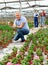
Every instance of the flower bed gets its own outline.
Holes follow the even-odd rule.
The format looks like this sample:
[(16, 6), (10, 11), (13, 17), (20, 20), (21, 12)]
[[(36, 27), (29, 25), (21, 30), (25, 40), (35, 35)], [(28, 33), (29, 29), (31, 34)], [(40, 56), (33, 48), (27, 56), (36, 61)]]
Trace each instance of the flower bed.
[(29, 28), (30, 28), (34, 27), (34, 23), (32, 22), (28, 22)]
[(10, 26), (6, 25), (0, 25), (0, 47), (1, 45), (3, 49), (4, 48), (8, 46), (8, 44), (12, 42), (12, 38), (14, 34), (13, 33), (14, 31), (13, 30)]
[(46, 19), (45, 24), (48, 25), (48, 20), (47, 21)]
[[(8, 63), (11, 63), (11, 65), (48, 65), (48, 29), (46, 28), (46, 29), (42, 29), (37, 32), (36, 32), (36, 34), (30, 34), (30, 35), (28, 35), (27, 40), (29, 41), (24, 44), (23, 47), (20, 48), (20, 50), (19, 50), (19, 54), (16, 54), (17, 53), (17, 48), (14, 47), (12, 50), (15, 51), (13, 53), (15, 53), (16, 54), (16, 56), (12, 56), (12, 52), (10, 56), (11, 58), (8, 58), (6, 57), (6, 62), (3, 61), (1, 62), (5, 65), (7, 64), (8, 65)], [(25, 55), (26, 52), (28, 53)], [(12, 56), (12, 57), (11, 56)], [(46, 57), (45, 57), (46, 56)]]

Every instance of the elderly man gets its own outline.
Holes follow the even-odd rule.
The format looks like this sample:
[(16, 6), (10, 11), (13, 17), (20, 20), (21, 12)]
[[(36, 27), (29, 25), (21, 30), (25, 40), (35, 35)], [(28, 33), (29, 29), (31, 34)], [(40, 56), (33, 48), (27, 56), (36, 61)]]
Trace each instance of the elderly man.
[(26, 41), (24, 37), (25, 34), (26, 36), (29, 32), (29, 27), (27, 21), (25, 17), (21, 16), (20, 12), (16, 12), (16, 19), (15, 19), (13, 27), (17, 28), (17, 32), (14, 37), (15, 42), (16, 41), (20, 38), (21, 38), (21, 42), (25, 42)]

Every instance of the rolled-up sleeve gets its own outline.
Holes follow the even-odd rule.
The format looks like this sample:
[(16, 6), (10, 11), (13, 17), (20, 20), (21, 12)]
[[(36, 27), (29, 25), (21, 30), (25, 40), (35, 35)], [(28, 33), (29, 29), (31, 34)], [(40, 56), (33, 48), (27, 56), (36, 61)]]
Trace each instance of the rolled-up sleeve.
[(27, 21), (25, 17), (22, 18), (22, 23), (26, 23)]

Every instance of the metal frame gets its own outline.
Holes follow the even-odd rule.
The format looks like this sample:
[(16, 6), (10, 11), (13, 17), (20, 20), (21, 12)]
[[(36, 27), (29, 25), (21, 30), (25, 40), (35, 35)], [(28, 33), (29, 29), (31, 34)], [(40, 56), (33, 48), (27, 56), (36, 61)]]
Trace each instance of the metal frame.
[[(6, 1), (4, 0), (4, 2), (1, 2), (0, 3), (1, 4), (5, 4), (5, 6), (6, 7), (0, 8), (0, 10), (7, 9), (7, 8), (10, 9), (19, 9), (21, 12), (21, 8), (22, 9), (31, 8), (36, 6), (40, 7), (48, 7), (48, 5), (36, 5), (36, 2), (37, 1), (41, 1), (41, 0), (23, 0), (15, 1), (5, 2)], [(20, 4), (20, 8), (8, 7), (6, 5), (8, 3), (16, 3), (19, 2)], [(29, 6), (30, 7), (24, 7), (22, 8), (21, 2), (22, 4), (22, 2), (26, 2)], [(32, 5), (32, 6), (28, 3), (31, 1), (31, 2), (34, 1), (35, 3), (35, 5)]]
[[(16, 9), (20, 11), (21, 13), (22, 9), (24, 9), (33, 8), (37, 6), (38, 7), (48, 7), (48, 5), (40, 5), (36, 4), (36, 2), (37, 1), (43, 1), (41, 0), (21, 0), (15, 1), (5, 2), (6, 1), (4, 0), (4, 2), (1, 2), (0, 3), (1, 4), (5, 4), (5, 6), (6, 7), (0, 8), (0, 10), (5, 10), (5, 15), (7, 15), (6, 9), (7, 11), (7, 9), (12, 10), (10, 9), (16, 10)], [(14, 7), (6, 6), (6, 4), (8, 4), (9, 3), (19, 3), (20, 5), (20, 7), (18, 8)], [(22, 7), (22, 2), (26, 2), (29, 6), (25, 7)], [(31, 2), (34, 1), (35, 3), (34, 5), (30, 5), (29, 1), (30, 2)], [(6, 18), (6, 23), (7, 21), (7, 16)]]

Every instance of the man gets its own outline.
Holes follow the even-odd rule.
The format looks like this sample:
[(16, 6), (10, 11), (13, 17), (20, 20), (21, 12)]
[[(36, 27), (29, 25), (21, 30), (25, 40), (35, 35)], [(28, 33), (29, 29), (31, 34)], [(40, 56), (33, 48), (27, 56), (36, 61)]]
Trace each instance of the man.
[(40, 14), (40, 19), (41, 27), (45, 25), (45, 18), (46, 14), (44, 10), (42, 10), (42, 12)]
[(25, 34), (26, 36), (29, 32), (29, 27), (27, 21), (25, 17), (21, 16), (20, 12), (16, 12), (16, 19), (15, 19), (13, 27), (17, 28), (17, 32), (14, 37), (15, 42), (16, 41), (20, 38), (21, 38), (21, 42), (22, 42), (26, 41), (24, 37)]
[(35, 10), (34, 15), (34, 26), (37, 27), (38, 27), (38, 15), (39, 15), (37, 11), (38, 10)]

